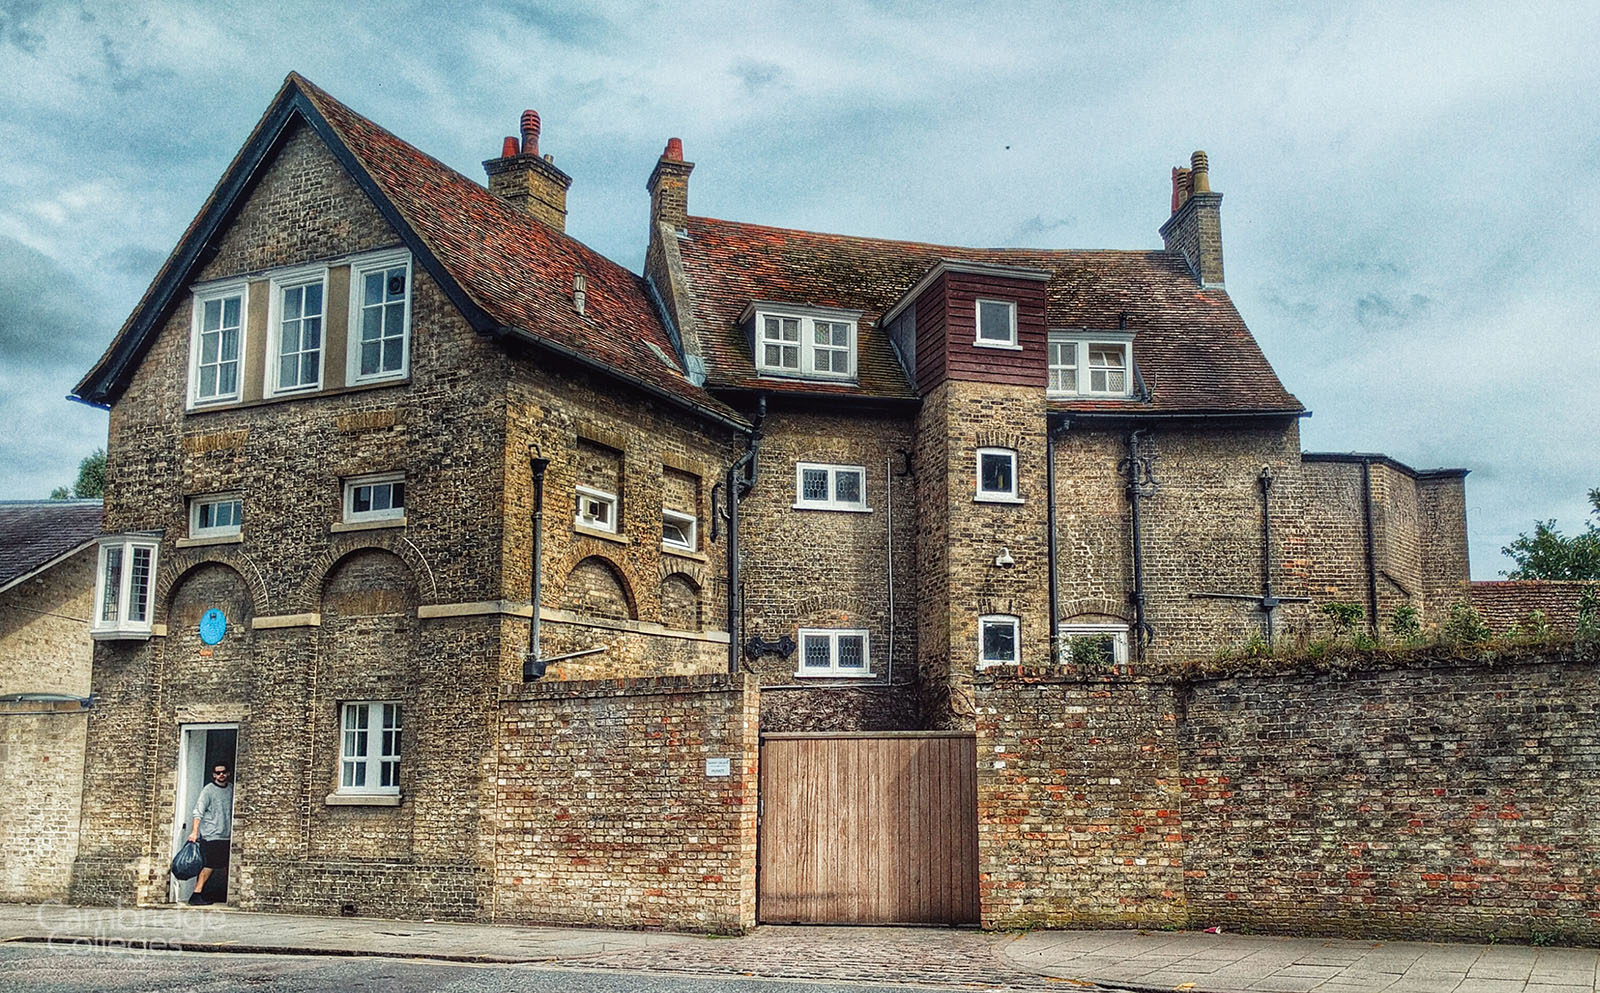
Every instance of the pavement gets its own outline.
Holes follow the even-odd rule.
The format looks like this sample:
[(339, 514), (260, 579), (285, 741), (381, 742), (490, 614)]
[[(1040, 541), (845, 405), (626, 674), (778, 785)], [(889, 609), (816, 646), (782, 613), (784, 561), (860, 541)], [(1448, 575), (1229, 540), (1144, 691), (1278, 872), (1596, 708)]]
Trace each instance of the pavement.
[(536, 964), (553, 969), (888, 984), (996, 990), (1090, 989), (1226, 993), (1600, 993), (1600, 949), (1346, 940), (1184, 932), (1080, 931), (989, 933), (968, 929), (883, 927), (763, 926), (740, 938), (654, 932), (465, 924), (245, 913), (224, 908), (93, 908), (58, 905), (0, 904), (0, 941), (39, 943), (65, 951), (93, 948), (387, 957), (465, 962)]

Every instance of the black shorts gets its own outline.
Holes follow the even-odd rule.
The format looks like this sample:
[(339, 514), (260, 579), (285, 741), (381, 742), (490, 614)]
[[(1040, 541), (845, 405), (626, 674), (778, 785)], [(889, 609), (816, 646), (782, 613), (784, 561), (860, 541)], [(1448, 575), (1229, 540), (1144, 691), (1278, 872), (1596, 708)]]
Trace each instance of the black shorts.
[(200, 843), (205, 867), (213, 869), (224, 868), (228, 865), (230, 842), (227, 838), (219, 840), (201, 840)]

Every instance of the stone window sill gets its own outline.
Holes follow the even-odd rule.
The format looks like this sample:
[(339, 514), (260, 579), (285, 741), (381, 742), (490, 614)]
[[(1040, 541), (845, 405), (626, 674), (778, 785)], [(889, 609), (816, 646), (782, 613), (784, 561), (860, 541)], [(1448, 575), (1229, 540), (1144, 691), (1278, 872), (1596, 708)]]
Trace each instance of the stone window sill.
[(175, 546), (179, 548), (187, 548), (214, 545), (239, 544), (243, 542), (242, 534), (233, 534), (220, 536), (202, 537), (180, 537), (175, 540)]
[(629, 537), (614, 533), (586, 527), (574, 524), (574, 532), (581, 535), (625, 545), (631, 543)]
[(396, 807), (401, 805), (401, 796), (397, 794), (352, 794), (330, 793), (325, 798), (325, 805), (330, 806)]
[(407, 519), (403, 516), (398, 518), (381, 520), (354, 522), (332, 522), (329, 527), (330, 533), (340, 533), (361, 531), (390, 528), (404, 528), (407, 524)]
[(705, 554), (662, 543), (662, 551), (664, 555), (695, 561), (704, 564), (709, 562), (709, 557)]
[(988, 495), (979, 495), (974, 497), (973, 503), (982, 503), (1020, 505), (1026, 503), (1025, 498)]

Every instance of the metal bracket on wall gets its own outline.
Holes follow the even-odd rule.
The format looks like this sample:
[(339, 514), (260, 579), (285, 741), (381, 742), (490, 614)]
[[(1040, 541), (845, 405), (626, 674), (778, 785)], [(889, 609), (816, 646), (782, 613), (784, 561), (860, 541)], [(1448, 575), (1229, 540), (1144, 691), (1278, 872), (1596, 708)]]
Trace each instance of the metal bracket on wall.
[(768, 641), (758, 635), (750, 637), (747, 642), (745, 648), (747, 658), (755, 659), (768, 654), (776, 654), (786, 658), (793, 654), (797, 646), (793, 638), (787, 634), (774, 641)]

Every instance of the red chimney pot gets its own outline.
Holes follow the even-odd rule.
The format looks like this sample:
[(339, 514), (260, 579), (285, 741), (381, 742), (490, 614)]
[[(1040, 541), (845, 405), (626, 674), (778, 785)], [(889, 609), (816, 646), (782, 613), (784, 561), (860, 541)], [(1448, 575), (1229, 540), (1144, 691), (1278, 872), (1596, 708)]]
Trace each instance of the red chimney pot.
[(529, 155), (538, 155), (538, 139), (541, 127), (540, 117), (534, 109), (527, 109), (521, 114), (522, 154)]
[(681, 138), (673, 137), (668, 139), (667, 144), (662, 158), (673, 161), (683, 161), (683, 150)]
[(519, 154), (520, 148), (518, 139), (513, 136), (506, 136), (503, 140), (501, 158), (512, 158)]

